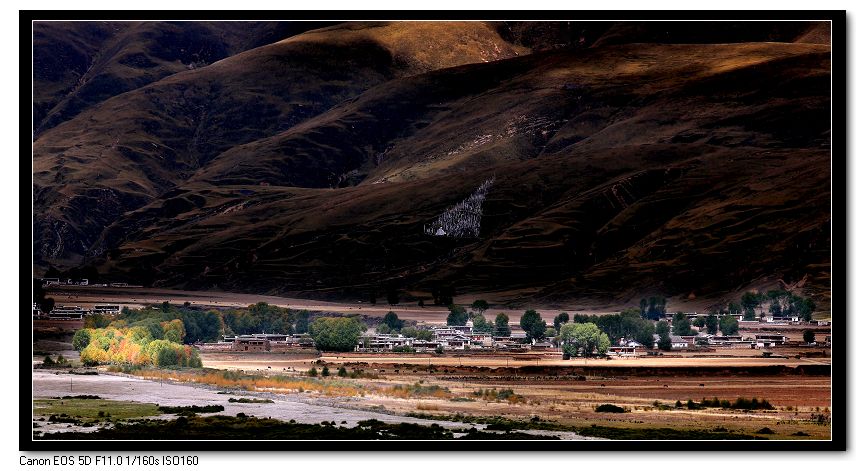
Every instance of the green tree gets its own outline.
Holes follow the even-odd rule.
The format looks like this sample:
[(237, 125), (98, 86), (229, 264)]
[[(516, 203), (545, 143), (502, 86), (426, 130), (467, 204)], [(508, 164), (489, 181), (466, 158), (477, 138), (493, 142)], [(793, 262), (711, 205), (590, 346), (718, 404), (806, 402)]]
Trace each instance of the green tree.
[(403, 329), (404, 321), (400, 320), (397, 314), (391, 311), (384, 316), (383, 322), (392, 330), (397, 332)]
[(392, 330), (387, 324), (383, 323), (382, 323), (377, 326), (376, 327), (376, 333), (381, 334), (392, 334)]
[(670, 328), (669, 324), (665, 321), (659, 321), (656, 325), (656, 332), (659, 336), (658, 343), (658, 348), (665, 351), (669, 351), (672, 347), (672, 344), (670, 336)]
[(449, 313), (446, 321), (448, 326), (464, 326), (468, 322), (469, 316), (465, 308), (461, 306), (451, 305), (449, 307)]
[(310, 326), (310, 333), (318, 349), (324, 351), (350, 351), (354, 349), (361, 334), (366, 330), (366, 326), (360, 321), (353, 317), (319, 317)]
[(672, 326), (674, 335), (693, 335), (690, 322), (686, 316), (681, 312), (677, 312), (674, 316)]
[(473, 310), (481, 314), (482, 314), (487, 310), (489, 309), (489, 305), (487, 301), (483, 300), (475, 300), (472, 304), (471, 306)]
[(738, 314), (742, 311), (742, 306), (738, 303), (734, 302), (730, 302), (729, 304), (728, 302), (728, 312), (731, 314)]
[(89, 345), (91, 338), (89, 330), (85, 329), (80, 329), (73, 334), (72, 342), (73, 348), (77, 351), (81, 351)]
[(472, 317), (473, 331), (477, 332), (488, 333), (492, 333), (494, 329), (494, 324), (486, 319), (482, 314), (478, 313)]
[(588, 357), (596, 352), (604, 355), (610, 346), (610, 341), (607, 335), (600, 330), (596, 324), (592, 323), (573, 323), (562, 326), (560, 330), (562, 348), (565, 353), (571, 356), (576, 356), (581, 353)]
[(562, 325), (568, 323), (570, 319), (568, 312), (563, 312), (559, 314), (554, 318), (554, 328), (558, 333)]
[(672, 348), (672, 343), (670, 335), (668, 334), (659, 334), (658, 345), (658, 349), (665, 351), (670, 351)]
[(692, 324), (694, 327), (701, 328), (705, 327), (706, 323), (706, 319), (701, 316), (699, 316), (694, 319), (693, 318)]
[(742, 308), (746, 311), (749, 309), (753, 311), (762, 303), (762, 295), (757, 292), (747, 292), (741, 296), (741, 302)]
[(499, 313), (496, 317), (494, 323), (494, 336), (507, 337), (511, 336), (511, 331), (509, 323), (509, 317), (503, 313)]
[(309, 311), (301, 311), (298, 315), (294, 330), (299, 334), (303, 334), (309, 332)]
[(653, 347), (654, 342), (654, 338), (653, 336), (655, 332), (654, 326), (648, 320), (634, 334), (634, 340), (646, 347), (650, 349)]
[(724, 336), (734, 335), (738, 333), (739, 325), (738, 321), (735, 317), (729, 316), (722, 316), (719, 322), (719, 327)]
[(546, 323), (542, 319), (539, 313), (534, 310), (526, 310), (520, 320), (520, 326), (526, 333), (527, 338), (531, 340), (538, 340), (543, 338), (546, 327)]
[(810, 329), (807, 329), (803, 331), (803, 341), (806, 343), (813, 343), (815, 340), (816, 334), (815, 336), (815, 331)]
[(712, 314), (706, 317), (706, 328), (708, 335), (716, 335), (718, 328), (718, 318), (716, 314)]

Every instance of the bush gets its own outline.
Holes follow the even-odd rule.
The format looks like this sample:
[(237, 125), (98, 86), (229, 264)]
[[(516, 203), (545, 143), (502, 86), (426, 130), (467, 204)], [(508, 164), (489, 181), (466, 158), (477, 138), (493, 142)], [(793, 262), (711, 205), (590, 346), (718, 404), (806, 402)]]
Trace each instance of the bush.
[(604, 413), (624, 413), (625, 409), (621, 407), (611, 404), (600, 404), (595, 408), (595, 412)]
[(338, 371), (337, 375), (340, 377), (345, 377), (347, 376), (347, 372), (345, 368), (341, 366), (338, 370)]
[(316, 377), (318, 376), (318, 372), (316, 368), (312, 367), (307, 371), (307, 375), (310, 377)]
[(89, 344), (91, 340), (90, 332), (86, 329), (80, 329), (73, 334), (72, 343), (74, 349), (79, 352), (86, 348)]
[(328, 367), (326, 366), (322, 368), (321, 376), (325, 377), (330, 376), (330, 372)]

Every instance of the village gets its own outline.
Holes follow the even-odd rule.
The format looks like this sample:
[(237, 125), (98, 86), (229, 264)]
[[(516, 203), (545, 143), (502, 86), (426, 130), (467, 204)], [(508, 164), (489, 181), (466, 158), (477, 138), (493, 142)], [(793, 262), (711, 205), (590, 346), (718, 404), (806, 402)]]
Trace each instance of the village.
[[(428, 340), (411, 337), (401, 334), (390, 334), (376, 333), (372, 328), (360, 336), (354, 351), (369, 353), (433, 353), (456, 352), (466, 353), (477, 352), (562, 352), (561, 347), (553, 335), (540, 341), (527, 342), (525, 332), (514, 332), (508, 336), (496, 336), (486, 332), (475, 332), (470, 320), (466, 326), (431, 326), (429, 330), (433, 337)], [(716, 350), (753, 349), (770, 349), (786, 345), (822, 347), (831, 347), (831, 335), (827, 335), (819, 342), (794, 341), (789, 334), (778, 332), (758, 332), (751, 335), (717, 335), (703, 334), (686, 336), (670, 335), (671, 351), (708, 353)], [(242, 335), (225, 335), (220, 342), (195, 344), (202, 352), (274, 352), (291, 351), (298, 348), (315, 349), (315, 343), (309, 335), (293, 335), (272, 333)], [(606, 355), (613, 357), (635, 357), (649, 355), (658, 350), (659, 334), (654, 334), (654, 344), (648, 347), (632, 339), (621, 337), (607, 349)], [(739, 321), (745, 324), (745, 328), (755, 329), (776, 326), (803, 326), (798, 323), (768, 321), (764, 323), (753, 321)]]

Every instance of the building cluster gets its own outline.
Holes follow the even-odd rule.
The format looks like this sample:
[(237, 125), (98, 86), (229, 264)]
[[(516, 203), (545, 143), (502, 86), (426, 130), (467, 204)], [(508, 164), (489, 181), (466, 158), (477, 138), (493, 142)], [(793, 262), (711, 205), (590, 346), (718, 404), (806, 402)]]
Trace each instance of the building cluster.
[(467, 350), (519, 350), (552, 348), (552, 344), (548, 342), (539, 342), (533, 345), (525, 344), (525, 332), (514, 332), (509, 336), (497, 336), (484, 332), (475, 332), (470, 322), (464, 326), (456, 326), (436, 327), (432, 329), (432, 339), (424, 340), (405, 336), (401, 334), (382, 334), (370, 332), (362, 334), (354, 351), (363, 352), (384, 352), (402, 348), (410, 349), (416, 352)]
[[(744, 314), (731, 314), (742, 326), (749, 326), (762, 324), (783, 325), (790, 325), (805, 323), (798, 315), (782, 316), (778, 316), (771, 314), (764, 314), (753, 320), (746, 320)], [(684, 313), (688, 320), (692, 322), (698, 318), (704, 318), (713, 314), (707, 313), (701, 313), (693, 312), (691, 313)], [(672, 322), (675, 314), (670, 312), (665, 313), (664, 321)], [(810, 324), (821, 325), (830, 325), (830, 321), (811, 321)]]
[(134, 285), (123, 282), (101, 283), (90, 283), (89, 279), (84, 278), (80, 279), (64, 278), (42, 278), (41, 281), (43, 287), (56, 286), (81, 286), (98, 287), (139, 288), (143, 285)]
[(221, 341), (210, 343), (204, 343), (196, 344), (196, 347), (203, 351), (236, 352), (275, 352), (305, 348), (314, 349), (314, 341), (307, 335), (270, 334), (262, 333), (260, 334), (236, 335), (224, 335)]
[(32, 308), (33, 320), (83, 320), (86, 316), (98, 314), (108, 315), (119, 314), (121, 310), (121, 305), (103, 304), (96, 304), (93, 308), (89, 309), (78, 306), (55, 306), (49, 313), (43, 313), (39, 306), (34, 302)]

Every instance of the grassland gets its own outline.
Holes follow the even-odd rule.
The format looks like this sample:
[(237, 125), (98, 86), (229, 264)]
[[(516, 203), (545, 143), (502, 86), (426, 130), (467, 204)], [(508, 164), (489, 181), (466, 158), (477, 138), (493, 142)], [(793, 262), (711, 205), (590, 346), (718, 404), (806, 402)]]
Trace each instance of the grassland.
[(34, 399), (34, 415), (50, 417), (50, 416), (67, 418), (81, 424), (100, 423), (110, 421), (120, 421), (145, 417), (158, 416), (162, 414), (157, 404), (126, 401), (119, 401), (100, 399), (78, 398), (73, 397), (58, 399)]

